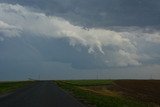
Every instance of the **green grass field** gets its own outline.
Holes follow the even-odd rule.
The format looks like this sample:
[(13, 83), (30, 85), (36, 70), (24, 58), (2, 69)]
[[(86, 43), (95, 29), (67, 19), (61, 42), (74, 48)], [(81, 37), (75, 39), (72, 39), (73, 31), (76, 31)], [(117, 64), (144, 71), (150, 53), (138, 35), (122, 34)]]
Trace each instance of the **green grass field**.
[(10, 92), (11, 92), (26, 85), (32, 82), (30, 81), (24, 81), (22, 82), (1, 82), (0, 85), (0, 95), (3, 94)]
[(152, 107), (156, 106), (150, 103), (146, 103), (136, 100), (130, 99), (120, 96), (108, 96), (96, 93), (89, 90), (84, 90), (82, 87), (84, 86), (85, 87), (93, 85), (93, 86), (98, 85), (111, 84), (114, 82), (110, 80), (79, 80), (73, 81), (75, 80), (72, 80), (68, 81), (56, 81), (56, 82), (59, 86), (72, 94), (77, 98), (87, 105), (95, 105), (97, 107)]
[(67, 80), (69, 81), (64, 81), (66, 82), (74, 85), (81, 86), (88, 86), (101, 85), (111, 84), (114, 82), (111, 80)]

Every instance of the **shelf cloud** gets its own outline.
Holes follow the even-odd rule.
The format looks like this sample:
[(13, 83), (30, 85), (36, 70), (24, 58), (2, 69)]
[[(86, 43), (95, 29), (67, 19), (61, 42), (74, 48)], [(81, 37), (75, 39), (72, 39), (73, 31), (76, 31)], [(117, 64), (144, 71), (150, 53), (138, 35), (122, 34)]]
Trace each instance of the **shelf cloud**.
[[(139, 66), (147, 64), (159, 63), (160, 57), (160, 33), (158, 29), (150, 26), (145, 27), (133, 26), (126, 26), (128, 27), (120, 26), (114, 26), (105, 28), (91, 27), (91, 28), (84, 26), (76, 25), (62, 17), (51, 15), (46, 15), (45, 13), (37, 11), (33, 8), (16, 4), (0, 3), (0, 46), (1, 44), (0, 50), (4, 50), (0, 55), (0, 60), (19, 60), (24, 61), (29, 60), (46, 61), (44, 60), (56, 61), (64, 63), (70, 63), (73, 67), (82, 69), (89, 68), (99, 68), (116, 67)], [(13, 45), (15, 49), (15, 53), (7, 53), (10, 51), (8, 47), (12, 47)], [(36, 42), (40, 40), (42, 42)], [(65, 44), (66, 46), (62, 45)]]

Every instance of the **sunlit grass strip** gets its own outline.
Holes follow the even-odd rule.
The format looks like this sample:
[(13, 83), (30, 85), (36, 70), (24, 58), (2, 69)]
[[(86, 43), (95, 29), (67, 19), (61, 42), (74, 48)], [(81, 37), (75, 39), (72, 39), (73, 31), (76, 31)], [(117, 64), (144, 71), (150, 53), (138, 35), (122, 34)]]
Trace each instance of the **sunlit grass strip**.
[(120, 97), (120, 95), (116, 92), (115, 92), (108, 90), (103, 90), (97, 91), (90, 89), (86, 87), (78, 87), (81, 89), (85, 91), (89, 91), (94, 93), (108, 96)]

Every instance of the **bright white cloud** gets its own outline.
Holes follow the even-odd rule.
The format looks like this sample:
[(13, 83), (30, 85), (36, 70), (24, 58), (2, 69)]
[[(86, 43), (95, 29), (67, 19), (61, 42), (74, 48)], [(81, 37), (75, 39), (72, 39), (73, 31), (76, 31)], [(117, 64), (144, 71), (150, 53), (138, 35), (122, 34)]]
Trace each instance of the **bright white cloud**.
[(138, 46), (141, 45), (141, 42), (149, 42), (160, 43), (160, 33), (148, 33), (143, 31), (143, 29), (135, 29), (131, 27), (129, 29), (131, 30), (120, 31), (92, 28), (87, 30), (82, 27), (73, 25), (68, 21), (58, 17), (50, 16), (46, 16), (45, 14), (41, 13), (35, 12), (25, 7), (18, 5), (14, 5), (1, 3), (0, 6), (0, 33), (4, 33), (4, 36), (12, 37), (19, 36), (23, 36), (23, 33), (27, 33), (31, 35), (42, 36), (42, 37), (51, 38), (67, 38), (70, 40), (69, 43), (71, 46), (75, 46), (79, 45), (88, 48), (88, 53), (90, 54), (94, 54), (97, 59), (102, 59), (102, 60), (106, 65), (107, 66), (117, 66), (140, 65), (142, 60), (143, 60), (142, 56), (150, 56), (140, 52)]
[(157, 32), (153, 34), (146, 34), (147, 36), (146, 41), (160, 44), (160, 32)]
[[(15, 36), (19, 36), (20, 32), (20, 29), (18, 27), (11, 25), (8, 24), (0, 20), (0, 33), (4, 34), (3, 35), (12, 37)], [(2, 38), (2, 37), (1, 36), (1, 38)]]

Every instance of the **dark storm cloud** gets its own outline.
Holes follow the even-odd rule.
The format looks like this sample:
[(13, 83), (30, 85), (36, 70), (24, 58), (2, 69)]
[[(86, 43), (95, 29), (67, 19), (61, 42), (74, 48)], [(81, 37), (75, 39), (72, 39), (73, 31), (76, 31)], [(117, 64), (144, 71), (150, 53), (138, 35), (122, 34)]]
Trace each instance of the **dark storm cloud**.
[(5, 2), (15, 4), (20, 4), (26, 6), (33, 7), (39, 10), (44, 12), (49, 15), (59, 16), (64, 18), (70, 21), (75, 24), (83, 26), (92, 27), (97, 27), (118, 26), (159, 26), (160, 24), (160, 20), (159, 22), (160, 16), (160, 1), (158, 0), (0, 0), (0, 2)]
[[(160, 62), (160, 20), (160, 1), (158, 0), (106, 0), (0, 0), (0, 74), (1, 72), (0, 78), (5, 80), (7, 76), (11, 79), (23, 79), (32, 73), (36, 76), (40, 73), (44, 73), (43, 77), (48, 78), (45, 74), (49, 75), (54, 75), (55, 78), (71, 78), (72, 73), (77, 72), (77, 78), (83, 77), (79, 71), (84, 71), (85, 77), (94, 77), (94, 72), (104, 70), (108, 69), (112, 73), (116, 69), (121, 72), (125, 69), (125, 74), (129, 71), (134, 71), (138, 72), (141, 71), (141, 67), (143, 67), (142, 75), (147, 68), (148, 71), (154, 70), (154, 65), (156, 65), (155, 70), (158, 71)], [(67, 71), (73, 71), (68, 75)], [(148, 69), (149, 67), (153, 67), (153, 69)], [(65, 76), (66, 73), (68, 76)]]
[(1, 3), (0, 6), (0, 39), (1, 47), (0, 60), (11, 60), (26, 61), (30, 60), (32, 61), (36, 60), (41, 61), (55, 61), (65, 63), (71, 63), (72, 67), (81, 69), (92, 68), (124, 67), (129, 66), (135, 66), (143, 64), (158, 63), (156, 59), (160, 59), (160, 55), (159, 57), (160, 50), (155, 48), (159, 47), (160, 39), (160, 33), (158, 28), (150, 27), (140, 27), (136, 26), (125, 27), (121, 26), (117, 27), (116, 26), (105, 29), (101, 28), (89, 28), (87, 29), (80, 26), (77, 26), (64, 19), (61, 17), (49, 16), (32, 8), (27, 7), (17, 4), (13, 5), (5, 3)]

